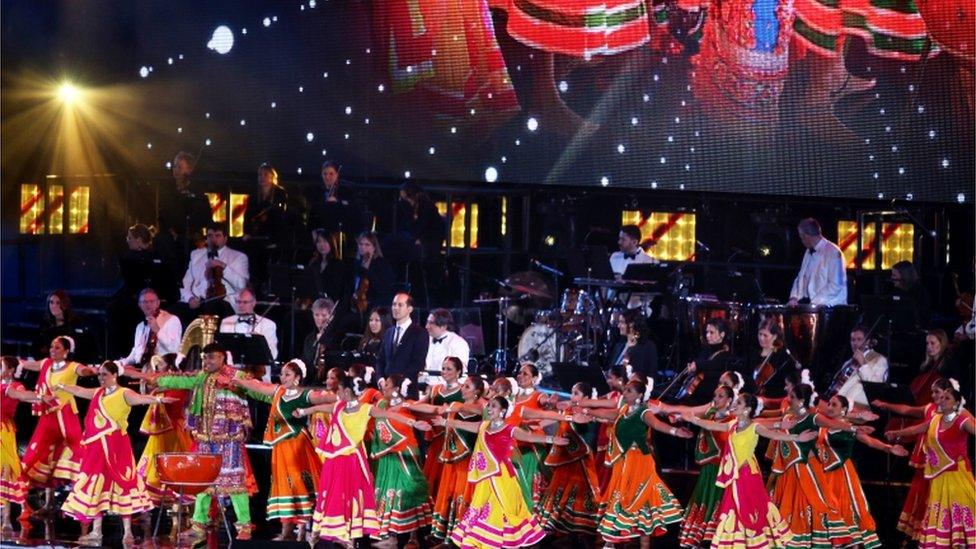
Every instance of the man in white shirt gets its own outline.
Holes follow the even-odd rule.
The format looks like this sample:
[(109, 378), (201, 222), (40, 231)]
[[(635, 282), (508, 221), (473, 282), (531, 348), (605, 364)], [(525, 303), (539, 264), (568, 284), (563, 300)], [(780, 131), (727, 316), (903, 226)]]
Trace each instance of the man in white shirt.
[(431, 311), (427, 317), (426, 328), (429, 335), (429, 343), (426, 358), (426, 380), (422, 374), (419, 379), (430, 385), (444, 382), (439, 375), (445, 358), (453, 356), (459, 359), (463, 365), (467, 366), (470, 355), (470, 348), (468, 343), (463, 337), (450, 330), (453, 326), (453, 317), (450, 311), (444, 308), (438, 308)]
[(885, 356), (870, 348), (866, 339), (868, 330), (865, 326), (857, 326), (850, 332), (850, 343), (853, 353), (853, 357), (844, 363), (839, 372), (843, 372), (849, 366), (856, 369), (838, 390), (837, 394), (845, 397), (856, 406), (864, 408), (869, 407), (869, 402), (861, 382), (884, 383), (887, 378), (889, 365)]
[[(278, 343), (275, 322), (263, 316), (255, 314), (256, 298), (251, 288), (244, 288), (238, 292), (235, 300), (237, 313), (225, 318), (220, 322), (219, 333), (231, 333), (263, 336), (267, 343), (271, 358), (276, 361), (278, 354)], [(270, 369), (263, 364), (242, 364), (238, 361), (238, 357), (234, 357), (235, 361), (235, 367), (239, 368), (260, 366), (265, 368), (261, 379), (270, 383)]]
[[(207, 229), (207, 247), (191, 251), (189, 264), (183, 279), (181, 291), (181, 302), (185, 303), (193, 316), (205, 313), (226, 315), (232, 310), (230, 306), (238, 292), (247, 286), (249, 278), (249, 264), (247, 255), (227, 247), (228, 236), (225, 227), (221, 224), (213, 223)], [(222, 283), (227, 292), (222, 300), (205, 301), (210, 283), (207, 278), (207, 271), (216, 268), (222, 269)]]
[(611, 269), (616, 279), (620, 280), (628, 265), (632, 263), (644, 264), (647, 263), (657, 263), (657, 260), (648, 255), (640, 245), (641, 235), (639, 227), (635, 225), (624, 225), (620, 230), (618, 237), (618, 243), (619, 251), (611, 253), (609, 260)]
[(136, 327), (133, 345), (130, 353), (127, 357), (116, 360), (116, 364), (124, 368), (129, 367), (130, 371), (147, 365), (152, 356), (179, 352), (182, 335), (182, 325), (178, 317), (160, 309), (160, 300), (156, 292), (151, 288), (146, 288), (141, 291), (138, 297), (138, 305), (146, 319)]
[(826, 306), (842, 305), (847, 303), (847, 280), (843, 254), (837, 245), (822, 237), (820, 222), (812, 218), (806, 218), (798, 224), (799, 239), (808, 250), (804, 255), (799, 273), (794, 282), (790, 293), (789, 306), (795, 306), (803, 300), (808, 300), (810, 304)]

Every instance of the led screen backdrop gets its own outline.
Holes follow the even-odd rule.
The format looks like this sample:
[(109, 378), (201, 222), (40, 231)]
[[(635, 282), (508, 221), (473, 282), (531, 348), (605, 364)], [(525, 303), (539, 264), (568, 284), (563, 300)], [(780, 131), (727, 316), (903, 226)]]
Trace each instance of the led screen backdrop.
[(943, 201), (973, 201), (973, 3), (953, 0), (748, 0), (643, 2), (639, 0), (390, 0), (373, 2), (308, 0), (241, 7), (232, 1), (202, 7), (186, 1), (157, 6), (135, 18), (139, 46), (130, 75), (148, 122), (138, 133), (146, 170), (162, 169), (178, 148), (201, 155), (200, 170), (251, 172), (264, 160), (275, 164), (285, 177), (315, 179), (323, 158), (341, 160), (346, 177), (581, 185)]

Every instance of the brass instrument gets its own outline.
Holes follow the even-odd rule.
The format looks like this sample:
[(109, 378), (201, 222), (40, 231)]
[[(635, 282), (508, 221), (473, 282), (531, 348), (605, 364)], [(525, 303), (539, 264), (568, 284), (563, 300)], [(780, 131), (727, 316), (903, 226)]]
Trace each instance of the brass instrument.
[[(199, 368), (203, 359), (202, 348), (213, 342), (215, 335), (219, 329), (220, 320), (218, 316), (214, 315), (202, 315), (191, 322), (187, 327), (182, 338), (180, 348), (180, 354), (184, 355), (190, 361), (184, 371), (191, 371)], [(196, 348), (196, 354), (190, 353)]]

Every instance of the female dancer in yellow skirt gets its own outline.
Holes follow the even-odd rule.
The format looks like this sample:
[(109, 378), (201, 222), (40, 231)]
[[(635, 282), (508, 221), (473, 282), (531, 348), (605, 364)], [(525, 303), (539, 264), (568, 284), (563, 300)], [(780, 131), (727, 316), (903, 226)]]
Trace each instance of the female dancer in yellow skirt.
[(603, 512), (597, 531), (609, 545), (639, 537), (642, 548), (650, 546), (650, 538), (664, 535), (668, 525), (682, 520), (682, 507), (657, 473), (655, 460), (651, 451), (650, 428), (682, 438), (692, 438), (692, 431), (672, 427), (654, 416), (646, 404), (650, 391), (642, 382), (634, 380), (627, 383), (622, 396), (622, 407), (618, 410), (592, 410), (584, 409), (583, 413), (605, 418), (615, 418), (612, 437), (606, 454), (613, 467), (611, 479), (602, 501)]
[(925, 434), (925, 475), (930, 481), (926, 513), (923, 520), (919, 543), (921, 549), (952, 547), (976, 547), (976, 526), (973, 519), (976, 514), (976, 484), (968, 454), (971, 443), (970, 436), (976, 434), (976, 421), (970, 413), (963, 408), (965, 402), (959, 391), (959, 384), (953, 379), (949, 379), (950, 386), (940, 394), (938, 402), (939, 411), (929, 422), (887, 433), (893, 437)]
[[(929, 488), (929, 481), (924, 474), (925, 462), (925, 451), (924, 447), (925, 437), (917, 437), (908, 465), (916, 469), (896, 527), (910, 539), (918, 541), (921, 535), (923, 521), (925, 514)], [(943, 391), (951, 386), (946, 378), (938, 378), (931, 385), (932, 402), (921, 406), (912, 406), (900, 404), (893, 404), (879, 400), (871, 401), (872, 407), (898, 415), (923, 419), (926, 426), (938, 410), (937, 404)]]
[[(151, 393), (172, 398), (172, 402), (149, 405), (139, 431), (148, 436), (143, 452), (137, 463), (137, 472), (145, 481), (147, 492), (155, 507), (161, 505), (164, 499), (174, 499), (177, 495), (171, 490), (164, 488), (160, 481), (156, 465), (156, 456), (162, 453), (188, 451), (192, 445), (192, 439), (185, 427), (185, 409), (189, 392), (177, 389), (161, 390), (157, 389)], [(171, 353), (163, 356), (153, 356), (151, 360), (153, 372), (169, 372), (175, 370), (176, 355)], [(191, 496), (179, 504), (189, 503), (194, 500)]]
[(361, 378), (347, 378), (339, 384), (339, 400), (334, 404), (325, 404), (294, 410), (293, 415), (303, 417), (317, 411), (332, 413), (333, 417), (324, 442), (324, 459), (319, 478), (318, 491), (309, 541), (313, 547), (321, 537), (331, 540), (345, 547), (352, 547), (356, 539), (377, 534), (379, 530), (373, 480), (363, 443), (371, 418), (378, 417), (390, 419), (423, 431), (429, 430), (430, 425), (423, 421), (416, 421), (399, 414), (386, 411), (358, 400), (367, 387)]
[[(853, 527), (854, 542), (860, 546), (867, 548), (877, 547), (881, 545), (876, 532), (876, 524), (870, 512), (867, 501), (851, 456), (855, 439), (873, 448), (900, 456), (907, 456), (908, 452), (901, 446), (886, 444), (854, 430), (842, 430), (821, 428), (817, 439), (816, 452), (825, 472), (826, 491), (831, 494), (838, 503), (841, 516), (845, 523)], [(824, 414), (830, 419), (842, 419), (852, 411), (852, 403), (845, 396), (835, 395), (828, 403)]]
[(716, 484), (725, 490), (714, 514), (715, 532), (711, 540), (711, 548), (737, 548), (746, 547), (758, 549), (769, 547), (786, 547), (791, 538), (789, 528), (763, 488), (761, 472), (755, 456), (755, 449), (760, 435), (775, 440), (794, 442), (810, 442), (816, 438), (816, 430), (807, 430), (798, 434), (789, 434), (765, 427), (754, 420), (755, 416), (761, 412), (761, 404), (755, 396), (744, 392), (736, 398), (730, 411), (736, 419), (733, 423), (705, 420), (690, 412), (682, 413), (683, 420), (709, 430), (729, 433), (728, 442), (723, 451)]
[(173, 399), (159, 395), (141, 395), (116, 383), (121, 368), (113, 362), (104, 362), (98, 370), (100, 389), (83, 388), (72, 385), (57, 385), (53, 389), (91, 400), (85, 421), (79, 474), (62, 508), (63, 513), (85, 524), (94, 521), (92, 530), (80, 538), (78, 542), (100, 544), (102, 536), (102, 518), (104, 514), (122, 515), (124, 528), (123, 543), (132, 543), (134, 539), (131, 527), (131, 516), (153, 508), (143, 481), (137, 473), (130, 440), (127, 431), (127, 420), (132, 406), (168, 403)]
[(307, 368), (303, 361), (295, 359), (282, 366), (279, 385), (266, 384), (252, 379), (233, 378), (233, 383), (247, 390), (250, 397), (270, 403), (270, 413), (262, 442), (272, 447), (271, 460), (271, 485), (267, 503), (267, 520), (281, 520), (282, 530), (276, 541), (293, 539), (294, 527), (298, 526), (297, 539), (304, 539), (305, 525), (311, 517), (315, 502), (315, 492), (319, 482), (318, 474), (321, 464), (307, 431), (307, 421), (302, 417), (296, 417), (293, 412), (319, 404), (334, 401), (332, 396), (319, 391), (303, 390), (299, 387), (307, 372)]
[(540, 541), (545, 535), (525, 503), (511, 458), (512, 449), (516, 441), (535, 443), (566, 444), (568, 440), (558, 437), (532, 434), (504, 420), (509, 404), (507, 398), (495, 396), (489, 402), (487, 408), (488, 421), (477, 422), (438, 418), (434, 421), (449, 428), (460, 429), (477, 434), (468, 477), (468, 481), (473, 487), (469, 506), (463, 517), (451, 533), (450, 540), (462, 549), (473, 548), (506, 548), (532, 545)]
[[(600, 494), (593, 449), (598, 425), (587, 422), (566, 421), (564, 417), (560, 417), (561, 421), (556, 434), (569, 442), (565, 445), (553, 445), (543, 463), (552, 470), (552, 477), (545, 491), (540, 498), (535, 510), (536, 517), (544, 530), (564, 534), (591, 537), (595, 535), (599, 510)], [(578, 403), (586, 396), (594, 396), (595, 391), (588, 383), (582, 382), (572, 386), (570, 403)], [(563, 414), (555, 412), (547, 412), (559, 416)]]
[(17, 406), (20, 401), (29, 402), (40, 402), (40, 398), (34, 392), (25, 390), (24, 385), (12, 379), (19, 360), (10, 356), (0, 357), (0, 507), (2, 514), (0, 518), (0, 537), (7, 537), (12, 532), (11, 513), (11, 504), (17, 504), (24, 508), (27, 486), (22, 475), (21, 461), (17, 453), (16, 430), (14, 418)]

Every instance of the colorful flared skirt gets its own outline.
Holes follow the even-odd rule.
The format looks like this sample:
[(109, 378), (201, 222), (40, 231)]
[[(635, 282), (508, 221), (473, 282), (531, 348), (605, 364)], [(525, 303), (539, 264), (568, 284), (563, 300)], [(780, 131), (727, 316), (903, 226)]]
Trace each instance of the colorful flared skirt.
[(81, 441), (82, 433), (78, 415), (68, 407), (64, 407), (57, 411), (40, 416), (24, 454), (22, 461), (24, 478), (30, 485), (50, 487), (55, 484), (73, 481), (80, 472)]
[(707, 545), (710, 538), (707, 533), (709, 524), (712, 520), (714, 512), (723, 495), (724, 489), (716, 485), (716, 479), (718, 472), (718, 463), (710, 462), (701, 466), (699, 477), (688, 503), (679, 535), (679, 542), (681, 547), (699, 547), (703, 545)]
[(382, 456), (376, 461), (375, 492), (376, 496), (380, 535), (391, 535), (404, 534), (432, 524), (433, 504), (429, 494), (427, 481), (413, 452), (391, 453)]
[(426, 452), (426, 458), (423, 465), (423, 473), (427, 481), (429, 492), (432, 497), (437, 494), (443, 466), (443, 464), (438, 458), (443, 448), (445, 437), (443, 433), (431, 439)]
[(918, 540), (921, 534), (926, 511), (930, 485), (930, 481), (925, 477), (923, 468), (917, 467), (915, 472), (896, 527), (900, 531), (911, 539)]
[(930, 549), (952, 547), (976, 547), (976, 526), (974, 526), (974, 514), (976, 514), (976, 487), (973, 475), (964, 462), (960, 462), (958, 470), (943, 472), (931, 480), (927, 507), (918, 541), (920, 549)]
[(443, 464), (437, 492), (434, 498), (434, 507), (432, 519), (432, 536), (439, 539), (447, 539), (466, 511), (473, 487), (467, 481), (467, 476), (470, 460), (470, 456), (455, 462)]
[(589, 535), (595, 533), (599, 516), (599, 505), (598, 482), (592, 458), (578, 460), (551, 468), (552, 477), (535, 508), (536, 517), (544, 530), (569, 534), (574, 533)]
[(319, 472), (322, 466), (311, 440), (302, 430), (298, 435), (279, 442), (272, 447), (271, 458), (271, 485), (267, 505), (267, 519), (280, 519), (284, 522), (297, 522), (310, 518), (314, 509), (316, 491), (319, 484)]
[(852, 541), (850, 527), (843, 522), (833, 497), (824, 489), (826, 482), (822, 466), (818, 460), (812, 457), (805, 463), (796, 463), (781, 474), (769, 477), (773, 487), (770, 491), (771, 500), (789, 527), (792, 537), (788, 544), (789, 547), (804, 548), (827, 548), (839, 545), (849, 545)]
[(312, 532), (322, 538), (331, 540), (349, 542), (361, 537), (379, 534), (379, 528), (372, 477), (363, 454), (359, 451), (353, 454), (336, 456), (325, 460), (322, 467), (317, 500), (312, 522)]
[(23, 505), (27, 490), (27, 486), (23, 476), (20, 458), (17, 453), (17, 446), (14, 425), (12, 421), (2, 421), (0, 425), (0, 502)]
[(153, 507), (152, 503), (146, 491), (144, 481), (137, 473), (129, 436), (119, 431), (115, 431), (83, 446), (81, 456), (80, 472), (62, 508), (64, 514), (82, 522), (88, 522), (106, 514), (128, 516), (147, 511)]
[(529, 509), (533, 510), (538, 499), (545, 490), (547, 482), (544, 476), (544, 467), (541, 462), (540, 455), (544, 455), (543, 451), (533, 447), (521, 447), (512, 453), (512, 461), (521, 490), (523, 496)]
[(510, 474), (507, 466), (502, 466), (497, 475), (481, 480), (475, 484), (471, 493), (470, 504), (455, 528), (451, 532), (449, 540), (462, 549), (488, 549), (521, 547), (536, 544), (546, 535), (526, 505), (517, 479)]
[(646, 535), (653, 536), (663, 536), (667, 530), (667, 525), (681, 521), (683, 512), (680, 504), (658, 475), (654, 458), (651, 454), (642, 454), (639, 449), (633, 448), (614, 462), (612, 475), (603, 502), (604, 512), (598, 526), (598, 532), (607, 542), (616, 543)]
[(876, 525), (871, 513), (858, 475), (851, 460), (846, 460), (843, 466), (830, 471), (825, 472), (826, 489), (833, 497), (837, 504), (842, 520), (850, 527), (854, 543), (867, 549), (882, 545), (876, 533)]
[(739, 469), (738, 477), (724, 490), (714, 515), (714, 526), (715, 532), (711, 540), (711, 548), (757, 549), (787, 547), (791, 537), (788, 525), (765, 491), (761, 474), (748, 463)]

